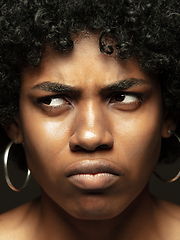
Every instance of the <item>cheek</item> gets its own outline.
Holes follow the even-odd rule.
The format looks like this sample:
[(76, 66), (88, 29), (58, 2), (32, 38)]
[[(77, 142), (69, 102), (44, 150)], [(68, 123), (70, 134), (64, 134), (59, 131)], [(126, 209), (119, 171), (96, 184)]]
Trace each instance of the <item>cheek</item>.
[[(61, 154), (65, 159), (69, 146), (70, 130), (71, 122), (68, 118), (64, 121), (48, 119), (42, 119), (38, 116), (34, 115), (31, 119), (26, 113), (22, 118), (23, 134), (24, 143), (27, 159), (28, 165), (32, 172), (32, 174), (38, 182), (39, 172), (44, 173), (54, 182), (55, 172), (63, 168), (63, 163), (61, 160)], [(28, 117), (31, 121), (27, 121)]]
[(129, 113), (124, 113), (119, 121), (119, 117), (114, 118), (115, 122), (119, 122), (119, 124), (116, 124), (115, 130), (116, 136), (115, 142), (118, 153), (124, 161), (124, 166), (128, 172), (131, 172), (130, 176), (135, 180), (140, 176), (144, 176), (148, 179), (150, 176), (158, 161), (161, 145), (161, 133), (162, 123), (161, 104), (151, 108), (149, 107), (147, 111), (144, 109), (140, 110), (133, 114)]

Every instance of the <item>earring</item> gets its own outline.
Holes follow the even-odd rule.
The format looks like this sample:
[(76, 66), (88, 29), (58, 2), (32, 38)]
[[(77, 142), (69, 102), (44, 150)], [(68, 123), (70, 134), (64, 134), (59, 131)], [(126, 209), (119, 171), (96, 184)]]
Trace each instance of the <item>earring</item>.
[(4, 165), (5, 179), (9, 187), (13, 190), (17, 192), (18, 192), (25, 188), (27, 185), (30, 179), (31, 173), (29, 169), (28, 169), (26, 178), (25, 182), (22, 187), (18, 189), (14, 187), (9, 177), (7, 164), (8, 160), (9, 152), (11, 147), (14, 143), (18, 143), (17, 142), (16, 140), (12, 140), (8, 145), (5, 150), (4, 155)]
[[(155, 174), (157, 178), (164, 182), (169, 183), (176, 181), (180, 176), (180, 170), (175, 177), (169, 180), (167, 180), (163, 179), (154, 169), (154, 174)], [(169, 129), (168, 132), (168, 134), (173, 134), (178, 140), (180, 143), (180, 138), (176, 133)]]

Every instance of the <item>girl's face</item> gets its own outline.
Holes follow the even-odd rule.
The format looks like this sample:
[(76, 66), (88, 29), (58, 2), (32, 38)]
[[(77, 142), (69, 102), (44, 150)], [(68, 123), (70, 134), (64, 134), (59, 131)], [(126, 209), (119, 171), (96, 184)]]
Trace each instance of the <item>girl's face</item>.
[(48, 48), (40, 67), (25, 70), (22, 77), (22, 86), (20, 96), (19, 133), (22, 137), (26, 153), (28, 165), (32, 174), (43, 189), (43, 197), (49, 198), (62, 209), (72, 216), (82, 219), (108, 219), (116, 216), (129, 206), (132, 201), (138, 196), (147, 183), (150, 176), (158, 161), (161, 143), (161, 133), (165, 125), (163, 118), (160, 87), (156, 78), (145, 73), (140, 68), (137, 61), (133, 59), (118, 61), (114, 58), (101, 53), (98, 46), (98, 39), (94, 36), (81, 39), (75, 42), (72, 53), (61, 55)]

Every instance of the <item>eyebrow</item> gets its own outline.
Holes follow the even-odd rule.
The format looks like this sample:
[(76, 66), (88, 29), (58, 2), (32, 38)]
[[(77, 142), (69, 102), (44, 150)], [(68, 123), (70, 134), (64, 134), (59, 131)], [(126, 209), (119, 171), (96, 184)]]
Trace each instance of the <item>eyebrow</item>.
[(80, 93), (80, 89), (77, 88), (72, 86), (62, 84), (57, 82), (53, 82), (47, 81), (48, 82), (43, 82), (39, 84), (36, 85), (32, 88), (30, 89), (34, 90), (39, 89), (37, 90), (42, 90), (50, 92), (61, 93), (78, 93), (76, 94)]
[(111, 91), (122, 91), (130, 88), (131, 87), (147, 85), (150, 85), (150, 82), (148, 80), (135, 78), (129, 78), (124, 80), (123, 80), (116, 83), (111, 84), (104, 87), (99, 91), (102, 93), (103, 93)]
[[(38, 84), (31, 88), (32, 90), (36, 90), (36, 89), (41, 90), (48, 91), (46, 92), (65, 93), (78, 94), (78, 96), (82, 92), (81, 88), (79, 88), (72, 86), (67, 85), (59, 83), (60, 82), (54, 82), (46, 81), (48, 82), (43, 82), (39, 84)], [(121, 80), (118, 82), (111, 84), (108, 85), (100, 89), (100, 94), (103, 94), (107, 92), (118, 91), (122, 91), (128, 89), (128, 88), (136, 86), (148, 85), (151, 83), (147, 80), (143, 79), (132, 78), (128, 78), (128, 79)]]

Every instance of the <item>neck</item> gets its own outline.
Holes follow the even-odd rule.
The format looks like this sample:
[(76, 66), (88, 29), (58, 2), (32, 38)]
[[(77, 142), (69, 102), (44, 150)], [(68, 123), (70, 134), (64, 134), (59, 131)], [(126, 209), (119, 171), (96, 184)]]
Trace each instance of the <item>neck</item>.
[(132, 239), (140, 239), (140, 233), (142, 237), (143, 232), (142, 229), (144, 229), (145, 237), (147, 234), (147, 230), (144, 226), (148, 226), (148, 232), (153, 224), (152, 218), (153, 210), (153, 201), (151, 196), (149, 193), (148, 186), (146, 186), (136, 199), (120, 214), (112, 219), (104, 220), (83, 220), (75, 218), (71, 216), (62, 209), (47, 196), (46, 193), (42, 192), (41, 205), (42, 210), (41, 213), (41, 217), (42, 235), (47, 236), (54, 236), (53, 240), (59, 239), (68, 240), (79, 240), (83, 239), (90, 240), (98, 240), (102, 239), (104, 240), (119, 239), (123, 240)]

